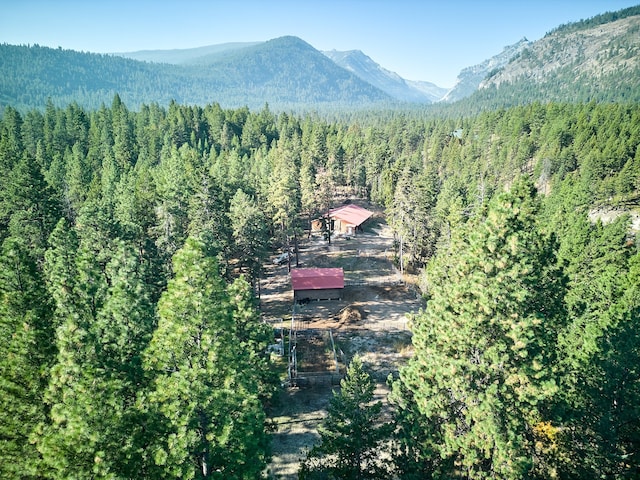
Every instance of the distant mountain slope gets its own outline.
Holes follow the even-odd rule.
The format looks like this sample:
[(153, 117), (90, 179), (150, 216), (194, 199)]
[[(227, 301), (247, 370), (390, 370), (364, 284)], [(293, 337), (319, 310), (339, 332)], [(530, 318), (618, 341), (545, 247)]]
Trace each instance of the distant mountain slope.
[(144, 102), (168, 103), (172, 97), (179, 101), (181, 92), (175, 91), (169, 94), (171, 82), (183, 82), (177, 67), (154, 65), (118, 57), (37, 46), (17, 46), (0, 44), (0, 107), (10, 105), (19, 109), (43, 108), (49, 100), (60, 106), (75, 102), (88, 108), (98, 108), (102, 104), (110, 104), (117, 92), (128, 105), (136, 106)]
[(234, 42), (187, 49), (155, 50), (146, 50), (133, 52), (113, 53), (114, 55), (135, 60), (159, 63), (165, 63), (179, 65), (194, 63), (201, 63), (212, 56), (215, 56), (236, 50), (257, 45), (264, 42)]
[[(438, 87), (432, 84), (434, 88), (429, 89), (424, 85), (407, 81), (395, 73), (383, 68), (360, 50), (342, 51), (331, 50), (322, 52), (338, 65), (353, 73), (363, 80), (385, 92), (396, 99), (405, 102), (428, 103), (439, 100), (443, 95), (438, 95)], [(447, 89), (442, 89), (445, 93)]]
[(425, 81), (421, 81), (405, 80), (409, 86), (420, 91), (421, 91), (435, 102), (440, 101), (446, 94), (450, 89), (439, 86), (431, 82)]
[(302, 103), (306, 104), (329, 103), (345, 104), (386, 102), (393, 101), (390, 96), (337, 65), (320, 52), (299, 38), (289, 36), (268, 41), (255, 46), (232, 51), (225, 55), (213, 58), (204, 70), (215, 73), (220, 81), (224, 84), (229, 94), (238, 101), (249, 103), (256, 96), (263, 96), (268, 103), (287, 104)]
[[(627, 89), (637, 89), (640, 84), (640, 15), (635, 15), (605, 23), (581, 23), (571, 28), (567, 26), (550, 33), (540, 40), (528, 46), (518, 57), (481, 83), (480, 88), (485, 89), (493, 87), (499, 89), (507, 84), (519, 84), (526, 85), (530, 88), (542, 88), (549, 94), (572, 98), (599, 96), (609, 90), (620, 88)], [(553, 86), (553, 91), (548, 87)]]
[(518, 42), (505, 47), (502, 52), (486, 60), (479, 64), (465, 68), (459, 73), (455, 86), (441, 99), (446, 102), (453, 102), (467, 97), (473, 94), (479, 87), (482, 81), (486, 78), (489, 73), (505, 66), (509, 61), (520, 53), (526, 47), (531, 44), (525, 37)]
[[(450, 106), (452, 112), (468, 114), (482, 110), (506, 107), (530, 103), (555, 101), (576, 103), (593, 101), (602, 102), (640, 102), (640, 5), (615, 12), (610, 12), (585, 20), (560, 26), (538, 41), (530, 43), (501, 68), (495, 68), (480, 83), (477, 90), (469, 97)], [(444, 98), (452, 100), (452, 94)]]
[(294, 109), (316, 107), (338, 108), (370, 106), (394, 102), (391, 97), (342, 68), (305, 42), (295, 37), (283, 37), (266, 42), (217, 52), (197, 52), (202, 54), (183, 60), (188, 64), (174, 65), (142, 62), (111, 55), (102, 55), (36, 46), (22, 46), (0, 45), (0, 106), (9, 105), (19, 108), (42, 108), (50, 98), (55, 104), (64, 105), (74, 102), (92, 109), (111, 102), (117, 92), (123, 101), (134, 108), (143, 103), (167, 104), (172, 100), (182, 103), (195, 104), (218, 103), (227, 108), (246, 106), (259, 109), (266, 103), (277, 109)]

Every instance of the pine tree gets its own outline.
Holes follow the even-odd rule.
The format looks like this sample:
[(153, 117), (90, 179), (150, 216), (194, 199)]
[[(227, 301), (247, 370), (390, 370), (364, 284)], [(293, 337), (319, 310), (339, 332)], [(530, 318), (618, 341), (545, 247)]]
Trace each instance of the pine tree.
[(265, 217), (256, 204), (255, 200), (248, 196), (243, 190), (239, 189), (231, 200), (228, 216), (231, 222), (235, 251), (240, 263), (240, 272), (246, 266), (252, 282), (259, 278), (262, 266), (266, 256), (268, 241), (268, 232)]
[(47, 265), (48, 290), (55, 303), (56, 340), (57, 356), (51, 371), (49, 384), (45, 394), (45, 402), (50, 411), (50, 419), (42, 428), (42, 435), (37, 444), (47, 467), (56, 478), (71, 478), (74, 474), (87, 477), (92, 470), (96, 451), (96, 425), (92, 425), (93, 416), (87, 417), (87, 409), (93, 409), (93, 401), (91, 383), (99, 367), (96, 363), (96, 346), (90, 330), (102, 301), (102, 293), (106, 288), (104, 281), (95, 270), (83, 268), (91, 262), (87, 259), (83, 267), (79, 266), (79, 243), (74, 231), (67, 226), (65, 221), (61, 219), (51, 236), (51, 249), (46, 252)]
[(413, 267), (421, 267), (434, 253), (438, 231), (433, 210), (437, 201), (438, 187), (438, 180), (435, 172), (424, 171), (420, 173), (407, 166), (396, 184), (393, 203), (388, 209), (389, 219), (399, 243), (399, 249), (398, 254), (401, 271), (404, 272), (405, 257)]
[(52, 190), (46, 183), (37, 163), (29, 154), (25, 153), (23, 157), (16, 163), (9, 176), (11, 182), (3, 192), (0, 202), (0, 217), (7, 217), (7, 231), (0, 230), (0, 238), (7, 234), (24, 243), (27, 250), (31, 250), (32, 257), (41, 265), (48, 238), (60, 216), (60, 207)]
[(256, 307), (256, 299), (251, 285), (241, 276), (233, 281), (226, 289), (229, 296), (234, 325), (233, 330), (235, 346), (246, 354), (237, 358), (249, 363), (237, 367), (252, 372), (251, 380), (256, 382), (256, 386), (261, 400), (265, 403), (269, 402), (275, 393), (275, 386), (279, 383), (276, 372), (269, 363), (269, 357), (265, 353), (273, 335), (273, 330), (271, 326), (260, 319), (260, 315)]
[(232, 307), (219, 273), (215, 259), (205, 254), (205, 245), (190, 238), (173, 258), (174, 276), (158, 304), (158, 327), (144, 356), (144, 365), (153, 382), (145, 404), (156, 423), (155, 441), (149, 448), (150, 471), (158, 478), (217, 478), (250, 479), (257, 478), (266, 465), (267, 451), (267, 439), (264, 429), (265, 416), (258, 397), (258, 386), (247, 358), (248, 352), (236, 341)]
[(187, 144), (180, 149), (166, 145), (161, 156), (161, 162), (153, 171), (157, 197), (156, 210), (157, 221), (153, 229), (157, 247), (167, 264), (173, 255), (183, 244), (188, 235), (189, 211), (189, 200), (193, 193), (194, 186), (192, 166), (188, 160), (193, 152)]
[(288, 251), (291, 245), (291, 238), (296, 232), (296, 219), (300, 209), (300, 186), (295, 173), (298, 169), (297, 163), (299, 152), (298, 141), (297, 137), (289, 142), (280, 139), (277, 147), (273, 150), (273, 180), (269, 186), (268, 203), (273, 224), (284, 250)]
[(189, 200), (189, 221), (188, 230), (189, 236), (200, 239), (209, 248), (209, 254), (217, 256), (221, 270), (226, 272), (232, 257), (233, 244), (231, 231), (232, 227), (229, 223), (226, 213), (227, 208), (221, 185), (206, 172), (199, 172), (198, 180), (193, 193)]
[(438, 419), (429, 419), (420, 412), (411, 392), (402, 382), (394, 382), (392, 377), (388, 380), (393, 389), (390, 395), (389, 399), (393, 406), (394, 425), (395, 429), (390, 437), (393, 445), (392, 454), (394, 472), (397, 477), (404, 480), (425, 480), (438, 477), (436, 472), (448, 470), (441, 465), (449, 463), (446, 459), (442, 459), (438, 452), (438, 439), (433, 433), (436, 429)]
[(382, 479), (390, 478), (390, 470), (387, 464), (381, 457), (385, 443), (390, 433), (390, 424), (383, 423), (381, 412), (382, 406), (381, 402), (373, 402), (375, 384), (368, 373), (363, 368), (362, 360), (356, 356), (350, 364), (345, 377), (341, 382), (340, 392), (334, 392), (329, 404), (327, 417), (318, 428), (321, 442), (310, 450), (301, 465), (299, 476), (300, 480), (325, 478), (347, 480)]
[[(9, 184), (10, 173), (14, 166), (23, 156), (24, 149), (21, 131), (23, 121), (18, 111), (11, 107), (6, 107), (0, 120), (0, 190), (5, 191)], [(0, 209), (0, 232), (5, 220)]]
[(156, 219), (154, 208), (155, 194), (149, 167), (138, 161), (135, 167), (122, 175), (116, 186), (112, 199), (114, 216), (117, 226), (118, 237), (136, 246), (140, 260), (144, 265), (143, 271), (146, 276), (144, 283), (150, 286), (155, 286), (155, 292), (152, 296), (152, 303), (156, 304), (160, 294), (165, 288), (167, 279), (163, 271), (162, 259), (158, 253), (156, 245), (150, 233)]
[(3, 243), (0, 255), (0, 335), (2, 339), (0, 347), (0, 478), (38, 478), (41, 467), (41, 457), (34, 444), (41, 424), (46, 421), (47, 411), (42, 397), (48, 380), (49, 370), (54, 359), (52, 309), (46, 293), (42, 275), (29, 249), (21, 242), (10, 237)]
[(75, 216), (82, 207), (88, 196), (93, 173), (87, 163), (86, 158), (80, 146), (77, 144), (65, 152), (64, 159), (66, 176), (64, 184), (65, 186), (65, 202), (69, 204)]
[(566, 423), (567, 434), (563, 439), (573, 448), (563, 473), (566, 478), (581, 478), (603, 475), (613, 478), (637, 478), (640, 473), (640, 412), (638, 408), (640, 403), (640, 342), (637, 331), (640, 320), (640, 253), (630, 259), (628, 273), (621, 275), (622, 294), (608, 311), (603, 311), (599, 323), (606, 325), (597, 339), (595, 351), (590, 355), (589, 362), (581, 371), (577, 382), (578, 392), (569, 391), (572, 409)]
[(29, 478), (37, 475), (40, 465), (40, 456), (34, 443), (40, 424), (46, 420), (46, 410), (43, 399), (50, 369), (55, 357), (53, 308), (46, 291), (43, 272), (44, 256), (48, 237), (57, 219), (58, 212), (57, 205), (34, 160), (26, 152), (12, 170), (10, 186), (4, 191), (3, 206), (10, 215), (6, 238), (0, 247), (0, 334), (3, 339), (0, 349), (0, 410), (2, 414), (2, 425), (0, 455), (0, 477), (13, 478)]
[[(135, 252), (123, 242), (103, 272), (90, 266), (86, 256), (92, 254), (81, 248), (69, 267), (75, 274), (65, 280), (66, 275), (60, 264), (51, 266), (51, 293), (58, 301), (67, 300), (64, 305), (58, 304), (58, 314), (62, 322), (57, 332), (58, 357), (52, 371), (46, 398), (51, 410), (51, 424), (45, 427), (39, 447), (47, 464), (57, 478), (131, 478), (145, 472), (142, 452), (146, 439), (141, 411), (136, 405), (144, 384), (141, 356), (149, 341), (154, 324), (154, 313)], [(61, 241), (55, 248), (63, 254), (63, 258), (71, 258), (68, 253), (61, 252), (66, 246)], [(55, 232), (62, 239), (61, 232)]]
[(111, 109), (113, 126), (113, 151), (116, 164), (121, 171), (127, 171), (136, 161), (136, 156), (133, 124), (129, 116), (129, 112), (126, 107), (121, 101), (117, 93), (113, 100)]
[(401, 372), (401, 381), (410, 392), (419, 412), (425, 417), (424, 428), (436, 454), (442, 461), (434, 475), (452, 478), (524, 478), (535, 468), (534, 426), (546, 419), (546, 403), (557, 390), (554, 368), (557, 332), (565, 317), (562, 305), (564, 279), (556, 266), (553, 242), (540, 233), (535, 222), (536, 204), (534, 187), (526, 181), (517, 181), (509, 192), (499, 195), (490, 203), (486, 217), (455, 232), (450, 247), (438, 255), (428, 270), (429, 298), (426, 310), (415, 319), (413, 342), (416, 355)]
[(313, 193), (313, 203), (314, 207), (311, 213), (320, 215), (322, 221), (323, 233), (331, 245), (330, 219), (329, 212), (334, 205), (336, 194), (336, 188), (328, 171), (322, 168), (316, 172)]
[(640, 424), (640, 413), (636, 407), (640, 403), (639, 372), (637, 366), (639, 362), (640, 342), (634, 332), (639, 321), (640, 262), (636, 247), (628, 243), (629, 218), (621, 217), (606, 226), (599, 223), (591, 226), (585, 217), (575, 220), (570, 233), (564, 241), (570, 281), (566, 300), (571, 321), (561, 333), (559, 348), (561, 355), (561, 387), (557, 402), (557, 416), (562, 419), (562, 428), (557, 434), (560, 459), (558, 470), (564, 478), (583, 478), (601, 475), (617, 478), (630, 478), (637, 475), (640, 463), (637, 458)]

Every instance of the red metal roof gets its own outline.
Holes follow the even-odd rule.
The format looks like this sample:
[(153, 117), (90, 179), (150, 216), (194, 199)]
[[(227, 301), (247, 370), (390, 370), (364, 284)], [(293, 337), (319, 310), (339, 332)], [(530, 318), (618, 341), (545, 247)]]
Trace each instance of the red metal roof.
[(290, 270), (291, 280), (294, 291), (344, 288), (344, 273), (342, 268), (299, 268)]
[(330, 217), (340, 219), (346, 223), (357, 227), (373, 215), (373, 212), (353, 204), (349, 204), (329, 211)]

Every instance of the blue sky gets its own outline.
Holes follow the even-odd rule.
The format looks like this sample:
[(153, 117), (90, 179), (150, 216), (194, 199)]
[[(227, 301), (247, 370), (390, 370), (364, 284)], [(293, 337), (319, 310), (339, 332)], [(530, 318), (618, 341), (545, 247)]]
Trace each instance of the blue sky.
[(478, 63), (500, 52), (502, 48), (525, 37), (535, 41), (558, 25), (640, 4), (640, 0), (381, 0), (139, 0), (0, 0), (0, 43), (30, 44), (101, 53), (157, 49), (189, 48), (231, 42), (263, 41), (286, 35), (298, 36), (320, 50), (361, 50), (382, 66), (408, 79), (431, 81), (442, 87), (451, 87), (461, 69)]

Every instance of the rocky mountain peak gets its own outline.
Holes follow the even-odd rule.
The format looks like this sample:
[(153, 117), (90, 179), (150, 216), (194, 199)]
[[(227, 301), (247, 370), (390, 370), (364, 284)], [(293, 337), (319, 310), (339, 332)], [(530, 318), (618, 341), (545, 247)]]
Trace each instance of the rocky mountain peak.
[(573, 78), (584, 75), (595, 78), (617, 71), (624, 72), (640, 67), (640, 15), (635, 15), (610, 22), (579, 29), (558, 29), (520, 51), (519, 56), (479, 84), (479, 88), (498, 87), (504, 83), (510, 83), (520, 80), (540, 82), (569, 69)]
[(525, 36), (521, 40), (511, 45), (506, 46), (501, 52), (479, 64), (463, 69), (457, 77), (457, 81), (453, 88), (446, 94), (442, 100), (446, 102), (453, 102), (469, 96), (477, 90), (484, 79), (492, 72), (502, 68), (527, 47), (532, 44)]

